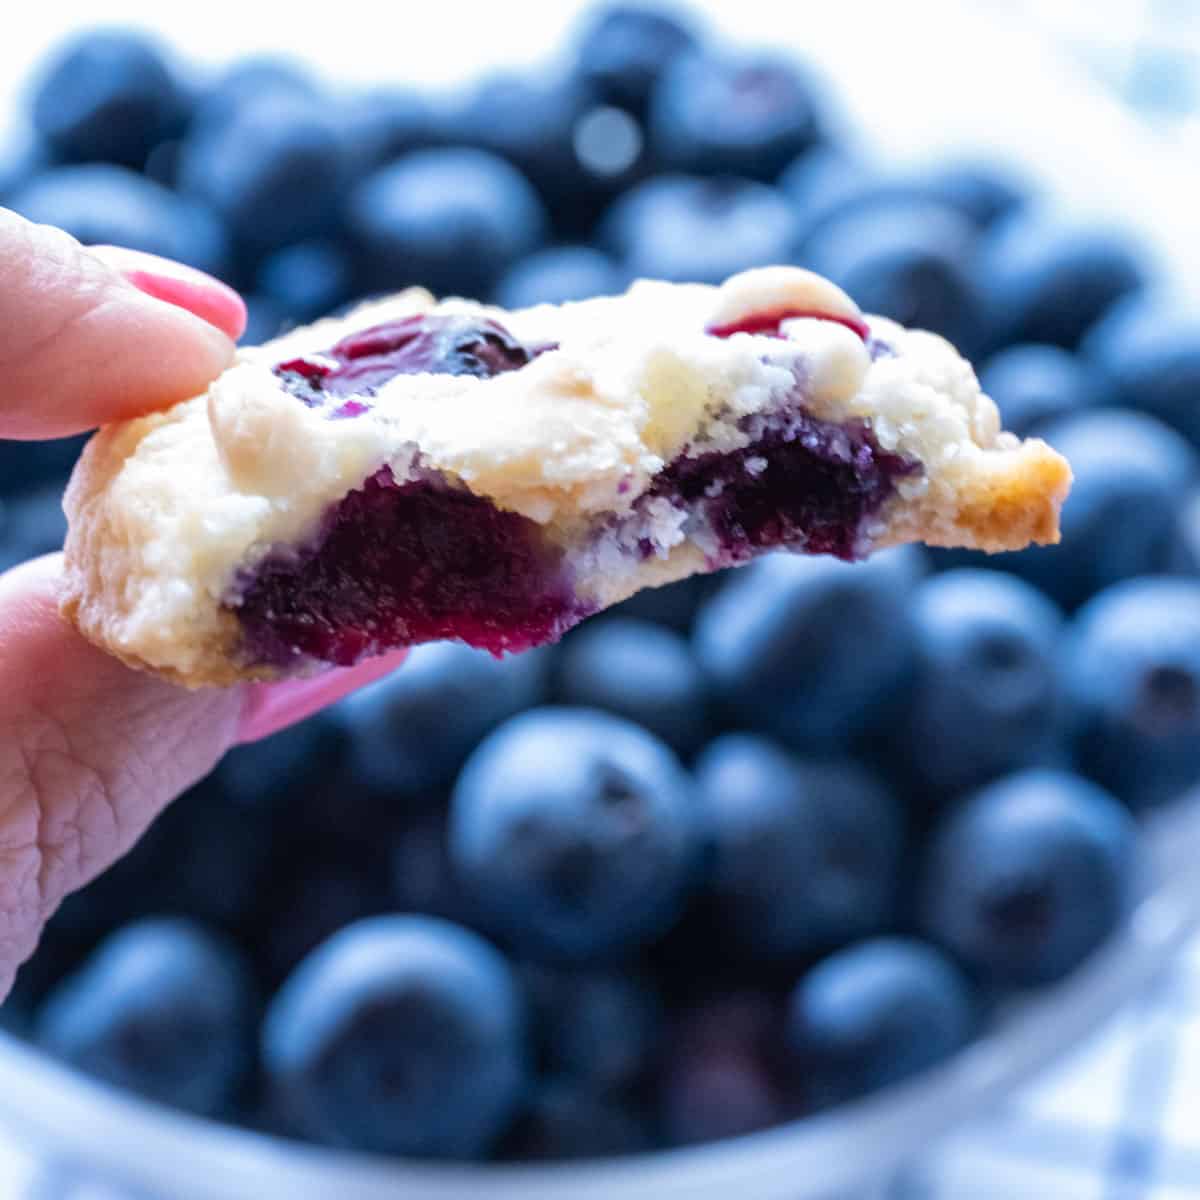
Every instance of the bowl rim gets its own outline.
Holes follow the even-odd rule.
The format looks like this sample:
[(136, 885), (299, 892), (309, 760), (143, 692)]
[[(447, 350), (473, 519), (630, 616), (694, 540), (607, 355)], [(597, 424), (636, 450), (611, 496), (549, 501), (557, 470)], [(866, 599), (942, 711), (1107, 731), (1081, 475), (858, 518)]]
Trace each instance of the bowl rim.
[(272, 1191), (298, 1200), (339, 1195), (348, 1200), (545, 1200), (569, 1195), (572, 1200), (664, 1200), (671, 1197), (729, 1197), (731, 1187), (750, 1187), (756, 1200), (804, 1200), (875, 1183), (898, 1167), (914, 1149), (956, 1125), (1069, 1050), (1156, 976), (1200, 922), (1200, 790), (1145, 820), (1146, 873), (1142, 890), (1121, 930), (1068, 980), (1007, 1004), (992, 1029), (946, 1063), (908, 1082), (845, 1106), (757, 1133), (701, 1146), (561, 1164), (445, 1164), (399, 1160), (312, 1145), (181, 1113), (88, 1079), (7, 1033), (0, 1033), (0, 1119), (27, 1136), (26, 1149), (51, 1148), (52, 1153), (152, 1192), (167, 1186), (172, 1200), (258, 1200), (269, 1177)]

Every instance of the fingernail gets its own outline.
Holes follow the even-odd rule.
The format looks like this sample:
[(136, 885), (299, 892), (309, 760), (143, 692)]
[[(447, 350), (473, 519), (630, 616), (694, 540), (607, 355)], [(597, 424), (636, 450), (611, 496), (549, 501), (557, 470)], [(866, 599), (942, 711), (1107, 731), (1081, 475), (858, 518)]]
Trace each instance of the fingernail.
[(249, 685), (239, 724), (237, 738), (240, 743), (256, 741), (299, 721), (364, 686), (385, 676), (402, 663), (408, 650), (399, 650), (366, 661), (354, 667), (331, 669), (314, 678)]
[(119, 247), (89, 247), (89, 249), (115, 269), (131, 284), (139, 290), (155, 298), (185, 309), (209, 323), (235, 342), (245, 329), (247, 316), (245, 303), (236, 291), (210, 275), (172, 260)]

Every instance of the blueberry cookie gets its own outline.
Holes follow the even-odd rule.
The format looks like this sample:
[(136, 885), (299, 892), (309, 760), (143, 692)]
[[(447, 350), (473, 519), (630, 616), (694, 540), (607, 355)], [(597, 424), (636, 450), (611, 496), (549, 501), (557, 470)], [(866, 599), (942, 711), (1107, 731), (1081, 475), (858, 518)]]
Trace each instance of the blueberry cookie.
[(778, 267), (740, 273), (718, 287), (639, 281), (625, 295), (510, 312), (411, 290), (246, 351), (206, 392), (167, 411), (105, 428), (89, 443), (68, 489), (64, 611), (87, 637), (129, 663), (192, 686), (281, 677), (354, 661), (398, 645), (452, 637), (499, 654), (552, 641), (577, 622), (643, 588), (742, 562), (777, 547), (856, 560), (883, 546), (910, 541), (1002, 551), (1058, 539), (1058, 511), (1071, 482), (1068, 464), (1045, 443), (1001, 433), (996, 406), (980, 390), (970, 366), (943, 339), (864, 314), (832, 283), (798, 268)]

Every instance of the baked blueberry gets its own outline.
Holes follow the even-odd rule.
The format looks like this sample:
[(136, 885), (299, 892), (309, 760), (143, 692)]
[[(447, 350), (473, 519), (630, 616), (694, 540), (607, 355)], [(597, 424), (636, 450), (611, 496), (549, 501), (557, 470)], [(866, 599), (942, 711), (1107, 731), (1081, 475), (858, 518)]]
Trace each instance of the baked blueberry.
[(1024, 765), (1044, 762), (1065, 736), (1068, 714), (1061, 664), (1062, 618), (1054, 604), (1029, 584), (998, 571), (966, 568), (943, 573), (921, 582), (913, 596), (912, 609), (916, 656), (915, 679), (895, 724), (894, 741), (920, 787), (945, 798)]
[(455, 785), (451, 813), (450, 852), (453, 864), (474, 894), (486, 902), (488, 920), (520, 950), (538, 958), (578, 962), (614, 958), (663, 933), (678, 914), (695, 873), (700, 832), (692, 785), (670, 750), (646, 731), (620, 718), (587, 709), (541, 708), (517, 716), (486, 738), (468, 761)]
[(1164, 570), (1171, 560), (1177, 507), (1196, 475), (1196, 454), (1182, 436), (1149, 415), (1122, 409), (1096, 409), (1051, 423), (1041, 432), (1071, 463), (1074, 479), (1070, 503), (1064, 507), (1061, 544), (1020, 552), (1006, 560), (1007, 567), (1040, 587), (1067, 609), (1073, 609), (1099, 590), (1131, 576)]
[(907, 600), (922, 569), (920, 555), (909, 551), (888, 552), (853, 566), (830, 558), (774, 556), (731, 578), (700, 610), (694, 638), (697, 657), (710, 677), (716, 695), (737, 722), (771, 735), (796, 748), (826, 749), (844, 744), (869, 725), (899, 691), (912, 665), (913, 633)]
[(533, 254), (518, 262), (503, 275), (497, 284), (495, 294), (496, 302), (505, 308), (516, 309), (544, 303), (558, 304), (618, 293), (625, 287), (625, 274), (609, 255), (598, 249), (583, 244), (550, 248)]
[(344, 149), (336, 116), (327, 103), (284, 88), (266, 88), (241, 104), (222, 106), (199, 119), (182, 147), (178, 171), (180, 191), (205, 203), (220, 214), (250, 261), (287, 243), (320, 235), (330, 230), (342, 190)]
[(660, 278), (677, 281), (717, 282), (735, 272), (792, 258), (796, 227), (792, 208), (778, 190), (762, 183), (732, 178), (708, 179), (678, 175), (661, 175), (640, 184), (621, 197), (604, 218), (600, 235), (630, 276)]
[(506, 960), (482, 939), (452, 924), (429, 917), (385, 916), (358, 922), (340, 931), (303, 961), (272, 1000), (262, 1030), (263, 1070), (296, 1131), (329, 1145), (417, 1157), (463, 1159), (483, 1155), (512, 1122), (527, 1085), (526, 1033), (519, 993)]
[(1067, 679), (1077, 716), (1076, 749), (1080, 766), (1086, 773), (1137, 809), (1175, 799), (1200, 780), (1200, 584), (1190, 579), (1143, 578), (1119, 584), (1099, 594), (1078, 612), (1069, 647)]
[(334, 711), (352, 740), (351, 759), (355, 777), (374, 790), (399, 798), (414, 796), (448, 784), (479, 740), (503, 721), (544, 698), (548, 663), (542, 654), (532, 652), (502, 660), (460, 644), (443, 641), (413, 648), (402, 670), (352, 695)]
[(1182, 432), (1195, 445), (1200, 445), (1200, 415), (1196, 411), (1195, 397), (1200, 391), (1200, 316), (1160, 296), (1136, 296), (1120, 304), (1088, 335), (1083, 350), (1087, 360), (1095, 366), (1112, 389), (1119, 404), (1147, 412)]
[(185, 920), (147, 919), (128, 926), (106, 940), (78, 972), (59, 984), (47, 999), (37, 1017), (36, 1038), (40, 1046), (84, 1072), (157, 1101), (206, 1115), (220, 1115), (230, 1104), (245, 1071), (250, 998), (242, 967), (232, 949), (199, 926)]
[(225, 227), (215, 212), (205, 204), (178, 195), (124, 167), (95, 163), (52, 168), (32, 178), (10, 196), (7, 204), (29, 220), (62, 228), (85, 244), (109, 244), (125, 246), (181, 261), (216, 275), (227, 274), (229, 262), (229, 243)]
[(787, 1012), (785, 1042), (800, 1093), (815, 1107), (825, 1107), (850, 1100), (903, 1081), (949, 1058), (970, 1040), (977, 1026), (976, 1005), (969, 983), (952, 962), (932, 946), (907, 938), (876, 938), (839, 950), (803, 975), (791, 995)]
[(528, 180), (509, 163), (485, 151), (473, 149), (439, 149), (414, 152), (368, 176), (351, 191), (346, 203), (346, 228), (359, 249), (368, 287), (386, 288), (419, 283), (437, 294), (486, 295), (503, 272), (540, 244), (547, 223), (543, 206)]
[(1021, 211), (997, 225), (982, 244), (977, 277), (990, 301), (1001, 339), (1006, 342), (1031, 341), (1076, 348), (1085, 334), (1117, 301), (1144, 288), (1148, 272), (1141, 250), (1126, 232), (1074, 221), (1037, 208)]
[(354, 267), (346, 249), (331, 238), (292, 243), (272, 253), (258, 267), (255, 278), (255, 292), (273, 303), (296, 324), (330, 314), (354, 293)]
[(766, 740), (743, 734), (727, 734), (708, 746), (696, 765), (697, 785), (709, 849), (708, 878), (714, 916), (732, 953), (769, 961), (792, 961), (882, 929), (893, 916), (904, 835), (900, 806), (880, 781), (852, 761), (806, 761), (794, 758)]
[(987, 982), (1001, 987), (1049, 984), (1076, 968), (1114, 932), (1131, 902), (1138, 872), (1137, 831), (1131, 817), (1111, 794), (1075, 774), (1038, 768), (1009, 776), (971, 795), (945, 818), (928, 845), (918, 907), (921, 928)]
[(828, 217), (818, 232), (810, 232), (805, 241), (802, 261), (857, 296), (865, 311), (887, 316), (911, 327), (940, 333), (972, 355), (988, 340), (988, 315), (972, 271), (976, 231), (968, 219), (952, 208), (926, 200), (911, 202), (860, 197), (857, 203), (845, 198), (840, 215)]
[(135, 167), (141, 166), (156, 144), (179, 133), (187, 117), (189, 97), (157, 42), (134, 30), (91, 30), (62, 46), (47, 66), (32, 96), (32, 122), (61, 160), (110, 162)]
[(707, 681), (685, 637), (669, 630), (628, 618), (615, 618), (584, 627), (566, 643), (557, 660), (557, 696), (563, 703), (604, 709), (636, 722), (662, 739), (683, 757), (694, 753), (706, 737), (710, 723)]
[(595, 93), (608, 103), (620, 106), (637, 115), (643, 115), (655, 85), (665, 70), (677, 57), (698, 44), (694, 30), (673, 11), (648, 5), (610, 4), (593, 13), (580, 35), (576, 71)]
[(787, 164), (818, 141), (821, 132), (815, 85), (793, 60), (767, 53), (733, 55), (693, 51), (678, 56), (665, 71), (654, 89), (649, 110), (649, 129), (656, 153), (670, 170), (703, 175), (731, 175), (767, 181), (775, 179)]
[(1073, 415), (1085, 408), (1103, 405), (1112, 397), (1107, 381), (1081, 358), (1059, 347), (1034, 343), (1023, 343), (1006, 348), (989, 358), (981, 367), (979, 377), (982, 388), (998, 405), (1005, 427), (1024, 436), (1041, 432), (1050, 422)]

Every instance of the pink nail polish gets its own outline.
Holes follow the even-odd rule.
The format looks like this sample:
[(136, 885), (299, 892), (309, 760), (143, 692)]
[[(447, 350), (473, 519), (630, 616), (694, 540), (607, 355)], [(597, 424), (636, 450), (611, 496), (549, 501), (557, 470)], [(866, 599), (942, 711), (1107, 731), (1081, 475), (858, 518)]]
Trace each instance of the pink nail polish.
[(238, 293), (223, 283), (203, 273), (164, 260), (163, 269), (127, 268), (121, 272), (128, 281), (144, 293), (187, 310), (214, 326), (235, 341), (241, 336), (246, 324), (246, 307)]

